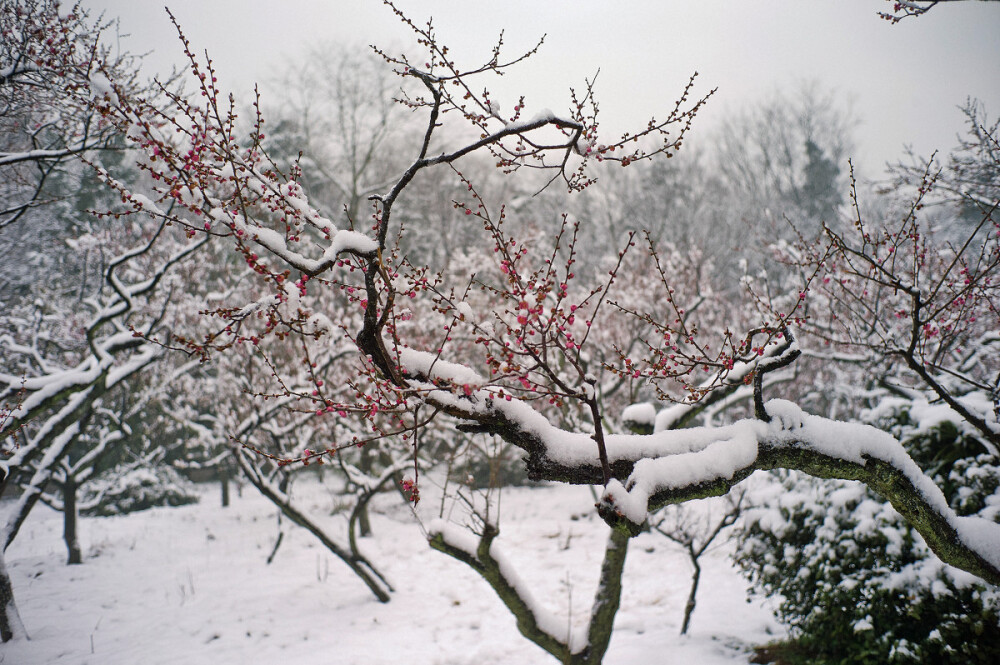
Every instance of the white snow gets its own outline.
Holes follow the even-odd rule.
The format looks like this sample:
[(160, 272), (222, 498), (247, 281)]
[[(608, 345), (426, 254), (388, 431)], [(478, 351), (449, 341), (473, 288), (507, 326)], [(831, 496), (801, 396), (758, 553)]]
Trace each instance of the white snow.
[(110, 80), (102, 73), (98, 71), (95, 71), (90, 74), (89, 80), (91, 88), (91, 94), (93, 99), (104, 99), (108, 101), (113, 105), (119, 105), (119, 99), (113, 88)]
[(526, 127), (540, 123), (544, 123), (553, 122), (559, 118), (548, 108), (541, 110), (529, 119), (523, 119), (506, 124), (503, 131), (506, 133), (522, 131)]
[(412, 375), (421, 375), (431, 379), (446, 380), (458, 385), (481, 386), (486, 382), (484, 378), (467, 366), (442, 360), (433, 354), (408, 347), (399, 347), (399, 361), (402, 368)]
[(640, 403), (638, 404), (633, 404), (625, 408), (622, 413), (622, 421), (626, 423), (631, 422), (639, 424), (652, 426), (656, 418), (656, 410), (653, 404), (647, 403)]
[[(518, 634), (514, 621), (487, 584), (464, 564), (429, 548), (410, 512), (395, 493), (378, 497), (373, 506), (374, 538), (362, 540), (361, 545), (397, 589), (388, 605), (376, 602), (361, 583), (307, 533), (291, 527), (270, 567), (265, 562), (276, 537), (275, 509), (249, 487), (226, 510), (218, 507), (217, 486), (209, 485), (199, 505), (157, 509), (122, 517), (81, 519), (79, 530), (86, 560), (79, 566), (66, 567), (60, 514), (38, 505), (6, 555), (21, 614), (32, 639), (0, 646), (3, 661), (23, 665), (93, 664), (110, 665), (164, 665), (182, 662), (227, 665), (263, 663), (395, 665), (402, 661), (434, 665), (499, 664), (549, 665), (553, 658)], [(781, 636), (767, 608), (745, 602), (744, 583), (727, 560), (731, 544), (705, 554), (697, 607), (688, 637), (678, 636), (691, 577), (684, 553), (659, 535), (642, 533), (630, 546), (621, 606), (606, 663), (662, 662), (666, 652), (674, 662), (725, 665), (747, 662), (749, 647)], [(608, 528), (596, 517), (588, 488), (555, 486), (504, 490), (500, 544), (510, 565), (561, 626), (583, 626), (597, 580)], [(321, 485), (310, 481), (297, 484), (297, 495), (323, 523), (337, 530), (344, 517), (328, 516), (334, 497)], [(432, 488), (425, 484), (420, 509), (429, 523), (437, 505)]]
[(635, 465), (633, 472), (625, 486), (614, 480), (605, 488), (603, 500), (610, 502), (631, 522), (639, 524), (645, 521), (649, 499), (656, 491), (712, 481), (721, 478), (731, 479), (737, 471), (752, 464), (758, 453), (757, 442), (750, 428), (733, 428), (733, 438), (713, 441), (702, 450), (651, 459), (641, 459)]
[(334, 259), (342, 252), (348, 251), (360, 254), (369, 254), (375, 252), (378, 246), (375, 240), (359, 232), (347, 230), (341, 230), (336, 232), (332, 239), (331, 243), (324, 253), (324, 259), (328, 261)]
[(477, 320), (472, 307), (468, 302), (462, 301), (456, 305), (456, 309), (459, 315), (463, 316), (465, 321), (472, 323)]

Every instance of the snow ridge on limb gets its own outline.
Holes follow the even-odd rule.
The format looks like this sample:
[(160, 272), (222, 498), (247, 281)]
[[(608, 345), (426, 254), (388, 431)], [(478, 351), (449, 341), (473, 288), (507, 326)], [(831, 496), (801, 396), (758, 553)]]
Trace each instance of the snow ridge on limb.
[(603, 517), (613, 524), (624, 523), (636, 531), (645, 520), (646, 513), (668, 504), (711, 495), (721, 495), (756, 470), (795, 469), (820, 477), (861, 481), (890, 502), (897, 511), (913, 525), (940, 559), (994, 584), (1000, 583), (1000, 525), (975, 517), (960, 517), (949, 507), (941, 490), (925, 475), (893, 436), (867, 425), (835, 421), (804, 413), (793, 403), (783, 400), (771, 400), (764, 406), (773, 420), (767, 424), (757, 421), (741, 421), (721, 432), (716, 441), (700, 451), (638, 461), (624, 483), (615, 480), (607, 486), (598, 507)]

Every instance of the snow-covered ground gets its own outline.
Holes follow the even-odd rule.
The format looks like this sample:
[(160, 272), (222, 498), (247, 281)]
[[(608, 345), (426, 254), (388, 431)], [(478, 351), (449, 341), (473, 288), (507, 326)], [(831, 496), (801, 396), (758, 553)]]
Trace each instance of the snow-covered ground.
[[(136, 665), (183, 664), (244, 665), (263, 663), (396, 665), (401, 662), (428, 664), (555, 663), (552, 657), (520, 636), (513, 619), (484, 581), (461, 563), (429, 548), (414, 517), (397, 496), (379, 497), (373, 513), (374, 537), (365, 541), (366, 550), (397, 590), (389, 604), (380, 604), (350, 571), (306, 532), (291, 525), (272, 564), (265, 564), (277, 534), (276, 509), (248, 486), (227, 510), (219, 507), (216, 486), (206, 486), (200, 505), (158, 509), (115, 518), (83, 518), (80, 525), (85, 564), (66, 567), (60, 515), (43, 506), (37, 507), (6, 554), (21, 614), (32, 640), (0, 646), (2, 665), (67, 664)], [(606, 663), (623, 665), (638, 662), (712, 665), (747, 662), (749, 646), (769, 641), (781, 632), (764, 606), (746, 602), (745, 585), (729, 563), (730, 543), (705, 554), (697, 608), (687, 637), (677, 635), (690, 582), (690, 566), (680, 548), (654, 533), (632, 540), (625, 576), (623, 597)], [(586, 617), (599, 570), (607, 528), (595, 515), (592, 496), (586, 487), (509, 488), (503, 492), (500, 541), (520, 574), (552, 610), (574, 623)], [(329, 515), (338, 498), (316, 481), (298, 484), (296, 494), (315, 515)], [(420, 510), (429, 520), (437, 504), (427, 495)], [(344, 517), (330, 516), (329, 525), (340, 535)]]

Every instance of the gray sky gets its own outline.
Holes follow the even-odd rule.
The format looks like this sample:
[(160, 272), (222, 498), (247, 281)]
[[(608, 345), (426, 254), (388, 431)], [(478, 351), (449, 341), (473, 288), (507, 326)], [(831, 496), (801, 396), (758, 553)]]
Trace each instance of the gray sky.
[[(940, 6), (927, 15), (893, 25), (878, 19), (875, 12), (891, 7), (882, 0), (493, 0), (399, 0), (398, 5), (420, 24), (433, 15), (439, 36), (460, 64), (480, 65), (503, 28), (508, 55), (531, 46), (543, 34), (548, 34), (542, 52), (496, 86), (498, 100), (509, 109), (519, 93), (527, 95), (528, 114), (546, 107), (558, 112), (568, 108), (568, 86), (578, 86), (600, 69), (598, 88), (604, 136), (610, 138), (644, 123), (651, 114), (665, 117), (691, 72), (700, 71), (699, 90), (720, 89), (693, 127), (691, 143), (708, 134), (725, 111), (759, 100), (778, 88), (790, 89), (800, 82), (817, 81), (852, 103), (859, 120), (855, 161), (863, 173), (877, 175), (885, 161), (898, 159), (907, 143), (923, 154), (952, 148), (963, 124), (957, 107), (969, 96), (982, 99), (991, 118), (1000, 113), (1000, 3), (964, 2)], [(324, 39), (365, 48), (369, 44), (412, 50), (413, 37), (379, 0), (166, 0), (196, 49), (208, 49), (220, 73), (220, 84), (241, 94), (273, 77), (309, 45)], [(152, 74), (180, 61), (181, 50), (161, 4), (144, 0), (84, 0), (84, 5), (121, 20), (122, 47), (133, 52), (150, 51), (146, 67)], [(270, 104), (280, 99), (280, 91), (262, 87)]]

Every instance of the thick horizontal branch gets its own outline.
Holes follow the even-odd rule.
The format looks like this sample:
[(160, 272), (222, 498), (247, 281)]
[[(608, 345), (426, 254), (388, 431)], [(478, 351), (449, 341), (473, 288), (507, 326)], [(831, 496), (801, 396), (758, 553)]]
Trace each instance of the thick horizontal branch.
[[(627, 525), (637, 534), (648, 512), (668, 504), (724, 494), (756, 470), (794, 469), (819, 477), (861, 481), (885, 499), (911, 524), (941, 560), (993, 584), (1000, 584), (1000, 525), (975, 517), (960, 517), (951, 509), (940, 489), (926, 476), (892, 435), (867, 425), (836, 421), (803, 413), (795, 404), (782, 400), (771, 400), (766, 406), (771, 423), (748, 419), (725, 427), (675, 430), (646, 435), (608, 435), (607, 449), (612, 478), (598, 506), (603, 517), (614, 526)], [(454, 416), (500, 436), (527, 453), (526, 464), (531, 478), (579, 484), (601, 484), (603, 473), (591, 436), (558, 429), (526, 404), (487, 396), (487, 390), (478, 391), (471, 399), (438, 388), (427, 393), (427, 401)]]
[(77, 147), (56, 150), (40, 149), (20, 152), (0, 153), (0, 166), (6, 166), (25, 162), (40, 161), (62, 160), (72, 156), (80, 154), (96, 147), (97, 146), (89, 144)]

